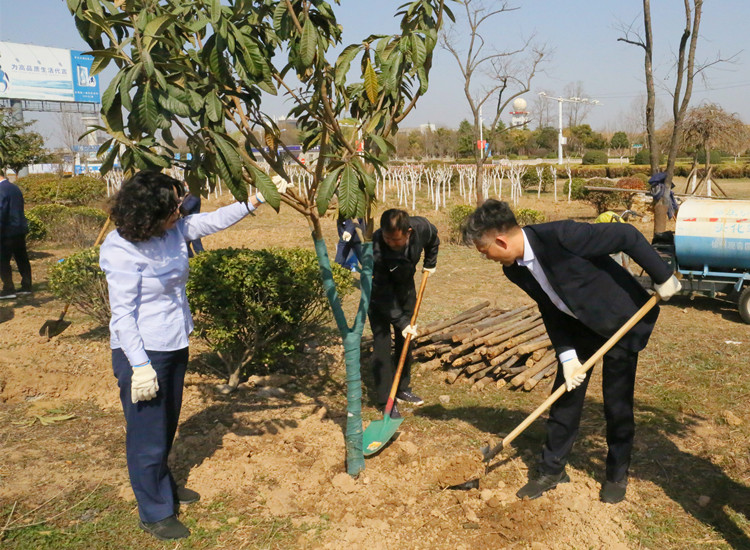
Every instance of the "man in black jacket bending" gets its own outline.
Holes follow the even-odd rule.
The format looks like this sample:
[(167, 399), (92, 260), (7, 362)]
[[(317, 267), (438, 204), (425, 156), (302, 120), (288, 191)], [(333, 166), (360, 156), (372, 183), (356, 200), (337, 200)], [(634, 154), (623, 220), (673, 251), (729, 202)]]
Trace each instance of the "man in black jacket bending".
[[(469, 217), (464, 226), (464, 238), (489, 259), (502, 263), (505, 275), (536, 301), (560, 363), (553, 390), (565, 383), (568, 391), (552, 405), (547, 424), (547, 436), (541, 455), (538, 479), (531, 480), (516, 493), (519, 498), (537, 498), (546, 491), (570, 480), (565, 471), (568, 455), (576, 439), (586, 390), (591, 372), (576, 374), (582, 363), (590, 357), (645, 304), (650, 296), (629, 273), (608, 255), (623, 251), (645, 269), (655, 283), (654, 289), (664, 301), (680, 290), (680, 283), (639, 231), (629, 224), (594, 224), (578, 223), (570, 220), (520, 227), (507, 203), (489, 199)], [(606, 479), (601, 492), (601, 499), (609, 504), (624, 500), (635, 427), (633, 411), (634, 386), (638, 354), (646, 345), (658, 315), (658, 308), (654, 308), (603, 357), (603, 393), (608, 451), (606, 462)]]
[[(380, 228), (373, 234), (373, 251), (374, 261), (372, 291), (369, 312), (370, 323), (373, 336), (373, 356), (372, 365), (378, 402), (385, 404), (388, 398), (403, 344), (407, 333), (416, 338), (417, 332), (410, 324), (416, 303), (416, 292), (414, 280), (417, 265), (424, 250), (423, 271), (435, 273), (439, 243), (437, 228), (423, 217), (413, 216), (402, 210), (390, 209), (383, 213), (380, 220)], [(410, 391), (410, 373), (411, 353), (406, 359), (396, 396), (397, 400), (415, 405), (421, 405), (424, 401)], [(395, 406), (391, 415), (397, 418), (399, 414)], [(393, 344), (391, 338), (391, 326), (394, 330)]]

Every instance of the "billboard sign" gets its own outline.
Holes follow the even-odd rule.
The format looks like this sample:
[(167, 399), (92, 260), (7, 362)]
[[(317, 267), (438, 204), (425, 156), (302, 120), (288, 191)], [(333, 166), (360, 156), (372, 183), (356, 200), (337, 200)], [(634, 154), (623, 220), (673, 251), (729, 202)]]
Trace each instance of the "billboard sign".
[(100, 97), (98, 76), (89, 76), (93, 58), (78, 51), (7, 42), (0, 42), (0, 98), (50, 101), (100, 103)]

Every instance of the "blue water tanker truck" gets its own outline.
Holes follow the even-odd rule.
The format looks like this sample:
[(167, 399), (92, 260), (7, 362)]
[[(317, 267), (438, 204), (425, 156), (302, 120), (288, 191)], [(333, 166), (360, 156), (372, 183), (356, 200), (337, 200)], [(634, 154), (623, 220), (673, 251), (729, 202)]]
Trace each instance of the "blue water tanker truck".
[[(656, 234), (652, 244), (659, 254), (681, 275), (682, 289), (679, 294), (692, 296), (700, 295), (729, 300), (737, 304), (740, 316), (745, 323), (750, 323), (750, 201), (738, 200), (720, 200), (691, 198), (683, 202), (678, 210), (675, 231)], [(648, 276), (638, 276), (639, 281), (645, 286), (650, 288), (652, 282)]]

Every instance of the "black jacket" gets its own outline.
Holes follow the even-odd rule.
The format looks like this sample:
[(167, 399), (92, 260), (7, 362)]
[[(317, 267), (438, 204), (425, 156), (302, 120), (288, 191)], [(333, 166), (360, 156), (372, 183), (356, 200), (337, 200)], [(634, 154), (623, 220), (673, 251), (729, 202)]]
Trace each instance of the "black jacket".
[[(626, 323), (648, 299), (649, 295), (628, 272), (608, 255), (624, 251), (647, 272), (656, 283), (664, 283), (672, 274), (671, 269), (659, 256), (640, 232), (629, 224), (587, 224), (568, 220), (528, 226), (524, 230), (534, 253), (554, 290), (582, 324), (607, 339)], [(538, 304), (552, 343), (558, 353), (573, 348), (570, 330), (570, 317), (555, 306), (527, 268), (515, 263), (503, 268), (506, 276), (530, 295)], [(656, 306), (632, 329), (620, 341), (618, 345), (632, 351), (639, 351), (645, 347), (658, 316)]]
[(17, 186), (5, 179), (0, 180), (0, 238), (19, 236), (28, 233), (28, 223), (24, 211), (24, 199), (21, 191)]
[(440, 243), (436, 227), (425, 218), (411, 215), (410, 222), (412, 231), (405, 250), (398, 252), (391, 250), (385, 243), (380, 229), (373, 234), (373, 252), (374, 268), (370, 309), (390, 318), (392, 324), (401, 330), (409, 324), (415, 296), (414, 277), (419, 260), (424, 250), (423, 267), (432, 268), (436, 266), (439, 244)]

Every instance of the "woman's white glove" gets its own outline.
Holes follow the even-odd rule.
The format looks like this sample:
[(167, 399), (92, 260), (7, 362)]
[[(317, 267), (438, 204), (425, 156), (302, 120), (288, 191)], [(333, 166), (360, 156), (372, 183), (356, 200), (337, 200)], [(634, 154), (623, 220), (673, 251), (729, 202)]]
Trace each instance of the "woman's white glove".
[(413, 325), (407, 325), (402, 331), (402, 335), (405, 339), (408, 333), (410, 335), (412, 339), (416, 338), (418, 335), (417, 329), (417, 325), (411, 326)]
[[(278, 190), (279, 194), (284, 194), (286, 191), (292, 184), (281, 177), (281, 176), (277, 175), (270, 178)], [(260, 191), (257, 191), (255, 195), (256, 200), (260, 203), (265, 203), (266, 201), (264, 197)]]
[(131, 398), (133, 404), (139, 401), (147, 401), (156, 397), (159, 387), (156, 373), (149, 361), (143, 365), (131, 367), (133, 371), (131, 381)]
[(567, 391), (571, 391), (580, 385), (585, 380), (586, 374), (584, 373), (575, 374), (582, 366), (577, 357), (573, 357), (562, 362), (563, 372)]
[(345, 231), (342, 234), (342, 239), (344, 242), (348, 242), (351, 240), (352, 236), (351, 232)]
[(675, 275), (672, 275), (667, 281), (661, 284), (654, 284), (654, 289), (659, 296), (663, 301), (667, 301), (675, 294), (680, 291), (682, 287), (680, 282)]
[(422, 271), (423, 273), (426, 272), (430, 274), (430, 275), (434, 275), (436, 271), (436, 267), (429, 268), (423, 267)]

